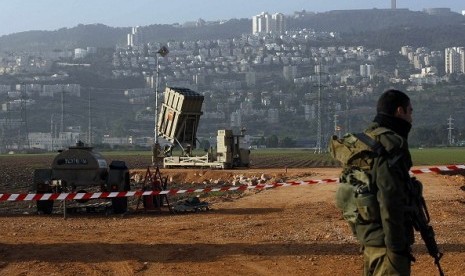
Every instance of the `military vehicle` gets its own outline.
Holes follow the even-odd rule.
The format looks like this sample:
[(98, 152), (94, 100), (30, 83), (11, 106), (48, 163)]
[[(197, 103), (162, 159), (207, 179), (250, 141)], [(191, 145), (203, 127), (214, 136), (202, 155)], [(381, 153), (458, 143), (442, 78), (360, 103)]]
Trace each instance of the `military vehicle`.
[[(44, 169), (35, 169), (34, 174), (33, 189), (38, 193), (53, 193), (76, 192), (82, 193), (87, 192), (122, 192), (130, 190), (130, 180), (129, 171), (124, 161), (112, 161), (108, 167), (106, 159), (100, 153), (93, 151), (92, 147), (86, 146), (83, 142), (79, 141), (76, 145), (60, 152), (54, 159), (50, 168)], [(113, 213), (123, 213), (127, 211), (127, 197), (111, 198), (112, 204)], [(54, 200), (41, 200), (37, 202), (37, 209), (38, 213), (47, 214), (53, 213)], [(86, 200), (76, 200), (83, 204)]]
[[(158, 135), (171, 143), (171, 146), (167, 147), (162, 155), (164, 168), (181, 167), (201, 167), (222, 168), (249, 167), (249, 157), (250, 153), (249, 149), (240, 148), (240, 138), (244, 137), (245, 128), (241, 130), (241, 134), (235, 135), (231, 129), (220, 129), (217, 133), (217, 144), (215, 148), (207, 149), (207, 154), (200, 156), (192, 156), (192, 150), (197, 146), (197, 139), (196, 135), (200, 117), (203, 113), (201, 110), (204, 98), (204, 96), (192, 90), (186, 88), (166, 87), (164, 94), (164, 101), (157, 122)], [(173, 156), (172, 151), (176, 146), (181, 147), (183, 154), (180, 156)]]

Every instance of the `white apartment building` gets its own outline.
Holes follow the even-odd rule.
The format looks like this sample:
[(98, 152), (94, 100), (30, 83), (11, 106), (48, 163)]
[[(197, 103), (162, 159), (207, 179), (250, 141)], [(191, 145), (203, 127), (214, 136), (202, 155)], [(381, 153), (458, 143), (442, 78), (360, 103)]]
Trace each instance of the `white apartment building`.
[(271, 15), (265, 11), (260, 14), (252, 17), (252, 30), (253, 34), (279, 33), (283, 33), (286, 28), (286, 18), (283, 13), (278, 13)]
[(465, 73), (465, 47), (453, 47), (449, 48), (445, 48), (445, 70), (446, 74), (457, 73)]
[(362, 64), (364, 65), (360, 65), (360, 76), (364, 77), (369, 78), (373, 77), (374, 73), (374, 65), (368, 64)]
[(401, 48), (401, 52), (400, 50), (401, 55), (406, 56), (408, 56), (408, 54), (413, 52), (413, 47), (411, 46), (406, 45), (408, 46), (402, 46)]
[(237, 111), (232, 112), (230, 116), (230, 127), (242, 127), (242, 115), (240, 110), (235, 110)]
[(142, 42), (142, 34), (139, 29), (141, 27), (137, 26), (132, 28), (131, 33), (127, 35), (127, 45), (132, 47), (137, 46), (139, 46)]
[(286, 19), (283, 13), (277, 13), (272, 15), (272, 27), (273, 25), (272, 32), (273, 32), (281, 34), (282, 32), (283, 34), (286, 29)]
[(75, 59), (79, 59), (83, 58), (87, 56), (87, 50), (82, 48), (77, 48), (75, 49), (74, 50), (74, 57)]

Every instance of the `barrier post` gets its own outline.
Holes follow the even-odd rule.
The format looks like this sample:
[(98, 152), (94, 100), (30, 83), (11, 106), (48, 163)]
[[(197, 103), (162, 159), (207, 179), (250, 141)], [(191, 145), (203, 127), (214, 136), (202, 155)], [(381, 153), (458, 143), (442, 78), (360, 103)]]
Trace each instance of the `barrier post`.
[(66, 199), (64, 199), (63, 202), (63, 218), (66, 219), (67, 219), (66, 214)]

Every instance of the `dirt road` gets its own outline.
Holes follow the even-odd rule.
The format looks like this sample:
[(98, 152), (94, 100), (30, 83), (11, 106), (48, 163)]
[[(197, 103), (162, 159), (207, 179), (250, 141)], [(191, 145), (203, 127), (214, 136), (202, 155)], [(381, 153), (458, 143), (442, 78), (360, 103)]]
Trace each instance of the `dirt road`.
[[(0, 216), (0, 275), (360, 275), (362, 267), (358, 247), (333, 202), (336, 184), (319, 184), (277, 188), (257, 192), (249, 191), (235, 197), (205, 198), (213, 202), (211, 211), (173, 215), (166, 212), (131, 212), (125, 215), (83, 214), (70, 215), (66, 220), (59, 214), (44, 216), (33, 214), (13, 214), (3, 210)], [(465, 275), (465, 178), (460, 175), (421, 174), (417, 176), (425, 184), (425, 196), (429, 205), (437, 240), (445, 254), (441, 262), (446, 275)], [(306, 180), (337, 177), (339, 169), (327, 169), (308, 168), (290, 170), (286, 173), (276, 168), (254, 172), (282, 178)], [(439, 275), (418, 235), (414, 251), (417, 260), (413, 267), (413, 275)], [(196, 177), (216, 178), (201, 172)]]

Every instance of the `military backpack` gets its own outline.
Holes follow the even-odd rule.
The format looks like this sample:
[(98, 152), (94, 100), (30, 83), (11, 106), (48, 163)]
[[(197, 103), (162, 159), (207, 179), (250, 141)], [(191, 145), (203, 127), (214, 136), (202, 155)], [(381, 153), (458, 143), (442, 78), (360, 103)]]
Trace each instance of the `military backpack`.
[(379, 210), (379, 204), (376, 197), (376, 186), (373, 182), (374, 177), (372, 171), (373, 165), (375, 158), (385, 153), (385, 149), (381, 143), (377, 141), (376, 137), (384, 133), (392, 131), (386, 128), (380, 127), (369, 132), (359, 133), (349, 133), (340, 138), (333, 136), (330, 141), (329, 149), (332, 157), (341, 162), (343, 169), (339, 178), (339, 184), (336, 193), (336, 205), (342, 212), (343, 217), (349, 224), (355, 235), (355, 224), (364, 224), (379, 221), (380, 217)]

